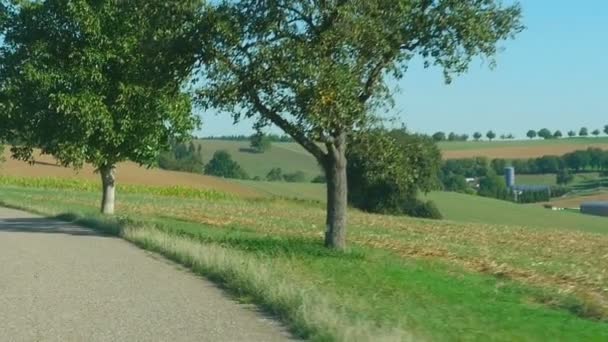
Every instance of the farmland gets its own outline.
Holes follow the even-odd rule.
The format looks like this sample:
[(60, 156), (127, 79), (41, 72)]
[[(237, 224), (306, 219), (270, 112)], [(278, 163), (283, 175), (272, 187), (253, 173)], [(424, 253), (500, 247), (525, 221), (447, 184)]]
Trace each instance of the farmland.
[[(444, 210), (451, 220), (442, 222), (366, 214), (354, 210), (349, 213), (352, 251), (342, 254), (324, 250), (320, 242), (324, 224), (324, 211), (322, 205), (275, 199), (245, 199), (233, 198), (205, 200), (184, 196), (163, 196), (141, 193), (122, 194), (118, 206), (121, 216), (117, 220), (100, 217), (97, 213), (98, 196), (96, 192), (65, 189), (43, 189), (23, 183), (19, 186), (1, 185), (3, 204), (27, 208), (50, 215), (57, 215), (90, 225), (121, 230), (124, 237), (143, 247), (159, 252), (187, 265), (198, 265), (196, 270), (221, 282), (243, 301), (257, 303), (285, 321), (297, 335), (318, 340), (352, 340), (383, 336), (387, 339), (418, 339), (535, 340), (546, 339), (579, 340), (606, 340), (608, 330), (608, 278), (605, 252), (608, 248), (608, 232), (599, 224), (590, 224), (595, 218), (568, 223), (584, 216), (546, 211), (540, 208), (512, 205), (455, 194), (444, 200)], [(501, 221), (508, 216), (560, 215), (554, 221), (563, 224), (543, 224), (548, 216), (528, 221), (527, 225), (512, 221), (491, 225), (488, 218), (474, 218), (475, 212), (466, 213), (466, 201), (479, 201), (469, 207)], [(175, 250), (185, 245), (207, 249), (223, 257), (223, 268), (218, 268), (213, 258), (198, 262), (194, 255), (184, 256), (190, 249)], [(436, 194), (434, 199), (440, 201), (443, 194)], [(455, 222), (457, 218), (468, 221), (473, 223)]]

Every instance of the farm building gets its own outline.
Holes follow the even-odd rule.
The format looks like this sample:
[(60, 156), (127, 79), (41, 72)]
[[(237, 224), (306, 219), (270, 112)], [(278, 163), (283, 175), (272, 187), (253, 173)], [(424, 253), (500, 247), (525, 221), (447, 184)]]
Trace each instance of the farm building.
[(608, 217), (608, 202), (586, 202), (581, 205), (580, 209), (582, 213), (590, 215), (603, 216)]

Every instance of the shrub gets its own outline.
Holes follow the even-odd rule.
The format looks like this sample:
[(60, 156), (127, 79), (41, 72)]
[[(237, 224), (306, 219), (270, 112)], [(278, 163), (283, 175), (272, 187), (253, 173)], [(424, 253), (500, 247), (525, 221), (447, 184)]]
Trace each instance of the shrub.
[(314, 183), (323, 184), (327, 182), (326, 177), (323, 175), (319, 175), (312, 179), (312, 183)]
[(409, 216), (431, 219), (441, 220), (443, 217), (435, 203), (432, 201), (427, 201), (415, 200), (405, 204), (404, 208), (404, 212)]
[(232, 159), (231, 155), (227, 151), (221, 150), (214, 153), (213, 157), (205, 167), (205, 174), (219, 177), (239, 179), (247, 179), (248, 177), (246, 173), (238, 163)]
[(283, 179), (283, 173), (281, 168), (274, 168), (270, 170), (266, 176), (266, 180), (269, 181), (282, 181)]
[(306, 175), (304, 172), (300, 171), (296, 171), (296, 172), (288, 174), (283, 174), (283, 179), (287, 182), (296, 183), (305, 182), (306, 180)]

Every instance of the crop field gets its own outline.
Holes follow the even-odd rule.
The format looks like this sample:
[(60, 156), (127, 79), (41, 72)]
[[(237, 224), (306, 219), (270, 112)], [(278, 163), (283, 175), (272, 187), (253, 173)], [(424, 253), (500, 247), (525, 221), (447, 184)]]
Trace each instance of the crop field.
[(608, 138), (603, 137), (599, 138), (575, 138), (548, 140), (528, 140), (506, 141), (497, 141), (491, 142), (485, 141), (475, 142), (471, 141), (467, 142), (448, 142), (440, 143), (439, 145), (445, 159), (453, 159), (475, 157), (501, 158), (508, 159), (516, 159), (540, 157), (546, 155), (562, 155), (577, 150), (586, 149), (590, 147), (595, 147), (604, 149), (608, 149)]
[[(603, 341), (608, 339), (608, 229), (604, 219), (568, 213), (556, 213), (536, 207), (523, 206), (456, 194), (430, 194), (431, 199), (438, 200), (449, 221), (434, 221), (366, 214), (355, 210), (349, 212), (349, 238), (352, 248), (348, 253), (327, 252), (321, 244), (324, 227), (324, 208), (320, 204), (277, 199), (244, 199), (227, 196), (197, 197), (187, 194), (159, 195), (153, 192), (119, 192), (117, 207), (120, 216), (114, 220), (97, 216), (99, 193), (56, 184), (56, 188), (22, 180), (12, 183), (9, 176), (0, 185), (2, 204), (73, 219), (96, 226), (110, 224), (123, 230), (125, 237), (141, 246), (166, 255), (220, 281), (243, 301), (256, 303), (283, 319), (297, 335), (316, 340), (365, 340), (372, 336), (395, 340), (415, 339), (446, 340), (570, 340)], [(197, 259), (174, 251), (184, 245), (220, 252), (224, 264), (249, 268), (220, 271)], [(264, 281), (267, 272), (274, 272), (271, 284)], [(520, 221), (508, 217), (523, 216)]]
[[(174, 186), (205, 190), (214, 190), (247, 197), (259, 197), (264, 195), (249, 187), (243, 186), (233, 182), (219, 178), (190, 173), (169, 171), (157, 169), (148, 169), (133, 163), (128, 162), (119, 164), (117, 171), (118, 184), (170, 187)], [(0, 176), (13, 176), (29, 178), (55, 178), (71, 180), (83, 180), (96, 184), (100, 184), (100, 177), (91, 166), (85, 165), (82, 170), (77, 171), (57, 165), (54, 159), (48, 156), (36, 156), (36, 163), (32, 165), (12, 159), (9, 152), (5, 151), (5, 162), (0, 164)]]

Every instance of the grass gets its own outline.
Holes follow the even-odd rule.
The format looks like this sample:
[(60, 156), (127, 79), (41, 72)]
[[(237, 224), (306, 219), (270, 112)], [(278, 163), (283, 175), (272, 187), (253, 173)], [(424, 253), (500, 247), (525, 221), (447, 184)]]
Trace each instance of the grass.
[[(160, 253), (223, 285), (242, 301), (255, 303), (284, 321), (299, 336), (321, 341), (394, 340), (573, 340), (603, 341), (608, 339), (608, 272), (604, 255), (608, 247), (608, 235), (589, 232), (585, 227), (540, 227), (440, 222), (366, 214), (355, 211), (349, 213), (351, 251), (344, 253), (329, 252), (320, 245), (324, 215), (323, 206), (276, 199), (240, 200), (217, 199), (212, 201), (147, 194), (119, 194), (118, 209), (122, 216), (112, 219), (100, 217), (97, 213), (98, 194), (90, 191), (41, 189), (2, 185), (0, 198), (4, 204), (26, 208), (50, 215), (69, 214), (62, 217), (117, 233), (140, 246)], [(453, 198), (462, 205), (465, 198)]]
[(268, 182), (262, 181), (252, 181), (234, 180), (234, 182), (252, 188), (261, 193), (270, 196), (317, 201), (326, 201), (326, 189), (325, 184), (307, 183)]
[(551, 229), (561, 228), (576, 231), (584, 231), (597, 233), (608, 234), (608, 223), (605, 218), (582, 215), (578, 213), (566, 212), (555, 212), (544, 208), (537, 204), (523, 205), (510, 202), (475, 196), (456, 193), (442, 192), (433, 192), (426, 197), (435, 201), (445, 218), (452, 221), (499, 225), (505, 225)]
[(478, 149), (506, 148), (511, 147), (545, 147), (569, 145), (577, 145), (584, 146), (590, 144), (604, 144), (608, 145), (608, 137), (601, 137), (597, 138), (593, 137), (583, 138), (567, 138), (547, 140), (538, 139), (530, 140), (511, 140), (499, 141), (481, 141), (477, 142), (473, 141), (461, 142), (443, 142), (439, 143), (439, 147), (443, 151), (477, 150)]
[(237, 161), (246, 171), (251, 178), (257, 176), (264, 179), (268, 173), (272, 168), (278, 167), (282, 169), (284, 173), (292, 173), (297, 171), (301, 171), (305, 173), (308, 180), (311, 180), (322, 172), (313, 156), (308, 153), (299, 145), (295, 143), (272, 143), (271, 149), (263, 154), (255, 153), (251, 153), (248, 141), (203, 140), (202, 140), (196, 142), (202, 145), (204, 156), (204, 161), (208, 162), (216, 151), (221, 150), (225, 150), (229, 152), (235, 161)]

